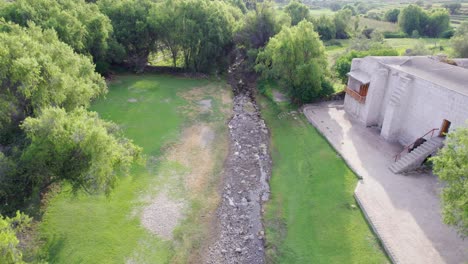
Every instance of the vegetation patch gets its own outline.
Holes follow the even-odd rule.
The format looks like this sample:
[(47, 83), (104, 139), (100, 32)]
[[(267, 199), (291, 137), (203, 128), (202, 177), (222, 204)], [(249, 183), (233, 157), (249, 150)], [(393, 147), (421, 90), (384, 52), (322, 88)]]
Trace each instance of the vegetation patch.
[[(67, 186), (51, 199), (43, 220), (39, 227), (41, 237), (45, 240), (44, 255), (49, 255), (48, 260), (52, 263), (162, 263), (173, 262), (186, 263), (188, 258), (196, 255), (193, 250), (200, 247), (199, 243), (207, 234), (207, 222), (217, 200), (215, 189), (217, 185), (218, 173), (222, 165), (227, 135), (224, 129), (224, 122), (229, 112), (218, 111), (231, 106), (222, 104), (222, 98), (229, 97), (229, 91), (222, 82), (149, 75), (130, 75), (119, 77), (109, 85), (110, 91), (106, 99), (96, 102), (93, 107), (103, 118), (112, 120), (122, 126), (125, 135), (143, 148), (146, 159), (146, 166), (135, 166), (128, 177), (120, 177), (115, 189), (108, 197), (100, 195), (89, 196), (80, 193), (76, 196), (71, 195)], [(175, 212), (180, 221), (171, 241), (172, 233), (165, 229), (163, 234), (155, 234), (147, 230), (142, 223), (142, 217), (152, 221), (161, 208), (154, 207), (162, 200), (168, 201), (167, 206), (173, 204), (180, 211)], [(211, 114), (188, 116), (188, 106), (197, 113), (198, 96), (189, 99), (184, 95), (193, 94), (195, 89), (200, 97), (210, 96), (215, 111)], [(206, 134), (203, 129), (207, 127), (213, 132), (213, 137), (204, 138)], [(137, 103), (128, 102), (129, 98), (138, 99)], [(196, 180), (198, 188), (190, 186)], [(204, 126), (194, 125), (199, 122), (204, 122)], [(171, 224), (171, 231), (175, 226)]]
[(353, 194), (357, 181), (356, 175), (346, 166), (344, 162), (325, 140), (307, 121), (303, 116), (284, 103), (278, 105), (268, 98), (261, 97), (262, 113), (272, 134), (272, 154), (273, 164), (272, 177), (270, 181), (271, 191), (271, 199), (266, 208), (265, 219), (267, 242), (267, 258), (270, 263), (386, 263), (388, 260), (357, 206)]

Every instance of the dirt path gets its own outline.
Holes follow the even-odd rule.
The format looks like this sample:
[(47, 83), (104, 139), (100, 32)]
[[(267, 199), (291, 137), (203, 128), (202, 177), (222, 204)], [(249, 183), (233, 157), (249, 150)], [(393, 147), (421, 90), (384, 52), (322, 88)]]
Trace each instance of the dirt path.
[(221, 201), (217, 211), (215, 235), (206, 255), (205, 263), (265, 263), (264, 242), (264, 231), (262, 223), (262, 204), (269, 199), (269, 187), (268, 182), (271, 172), (271, 159), (269, 155), (269, 134), (264, 121), (261, 117), (252, 92), (255, 87), (255, 76), (246, 73), (243, 57), (239, 52), (229, 71), (229, 81), (234, 92), (233, 118), (229, 121), (230, 141), (230, 150), (226, 160), (223, 175), (223, 185)]

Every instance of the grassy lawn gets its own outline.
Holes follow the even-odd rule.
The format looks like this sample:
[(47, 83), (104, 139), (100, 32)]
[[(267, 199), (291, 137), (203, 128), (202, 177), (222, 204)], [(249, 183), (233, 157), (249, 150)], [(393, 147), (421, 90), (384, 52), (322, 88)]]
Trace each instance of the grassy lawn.
[(385, 39), (385, 42), (392, 47), (398, 50), (401, 54), (405, 54), (406, 49), (410, 49), (414, 47), (417, 43), (422, 42), (426, 47), (428, 49), (433, 52), (434, 55), (442, 53), (450, 55), (452, 51), (450, 44), (450, 39), (434, 38), (422, 38), (418, 39), (410, 38), (401, 38), (399, 39)]
[[(198, 117), (192, 118), (193, 111), (188, 111), (187, 106), (195, 104), (181, 94), (200, 88), (215, 89), (225, 85), (220, 82), (205, 80), (180, 78), (165, 76), (145, 75), (141, 76), (129, 75), (119, 77), (109, 84), (110, 91), (106, 99), (96, 102), (92, 108), (104, 118), (113, 121), (122, 126), (126, 136), (143, 148), (147, 161), (145, 166), (137, 164), (128, 177), (121, 177), (116, 188), (109, 197), (101, 196), (90, 196), (82, 194), (75, 197), (69, 193), (66, 186), (57, 194), (52, 197), (39, 228), (40, 235), (46, 242), (44, 250), (49, 257), (49, 263), (124, 263), (130, 261), (134, 263), (163, 263), (174, 262), (174, 257), (183, 262), (194, 246), (192, 239), (201, 233), (176, 236), (180, 245), (167, 240), (163, 240), (149, 232), (141, 226), (140, 219), (141, 208), (149, 203), (140, 197), (154, 196), (163, 184), (167, 184), (169, 178), (175, 171), (190, 172), (191, 168), (170, 159), (163, 159), (165, 153), (177, 150), (177, 147), (167, 148), (168, 143), (179, 142), (184, 128), (188, 126), (188, 118), (198, 121)], [(206, 207), (197, 205), (200, 201), (193, 196), (184, 196), (188, 202), (187, 217), (178, 228), (184, 230), (196, 224), (199, 230), (202, 226), (198, 221), (197, 215)], [(224, 117), (219, 114), (204, 114), (203, 119), (208, 122), (212, 122), (224, 127)], [(213, 113), (219, 112), (222, 102), (213, 96)], [(186, 187), (182, 185), (178, 189), (186, 191)], [(182, 258), (177, 250), (184, 251)], [(224, 133), (222, 129), (216, 132)]]
[(265, 220), (268, 245), (267, 254), (270, 262), (279, 263), (384, 263), (389, 261), (381, 249), (378, 241), (370, 229), (352, 195), (358, 179), (320, 134), (307, 121), (302, 115), (289, 115), (291, 108), (285, 105), (279, 105), (266, 98), (261, 98), (262, 113), (272, 134), (272, 156), (274, 165), (270, 182), (272, 196), (266, 207)]
[(398, 32), (399, 28), (398, 24), (385, 21), (380, 21), (363, 17), (359, 17), (359, 24), (360, 28), (373, 28), (378, 30), (381, 32)]

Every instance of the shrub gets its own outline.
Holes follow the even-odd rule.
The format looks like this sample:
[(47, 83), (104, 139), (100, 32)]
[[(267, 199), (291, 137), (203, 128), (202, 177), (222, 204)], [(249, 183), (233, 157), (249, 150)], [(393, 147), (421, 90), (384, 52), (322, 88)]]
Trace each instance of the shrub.
[(364, 51), (352, 51), (348, 53), (343, 55), (337, 59), (335, 65), (333, 67), (338, 77), (343, 83), (347, 83), (347, 74), (351, 69), (351, 63), (354, 58), (362, 58), (368, 56), (399, 56), (398, 51), (392, 48), (383, 48), (381, 49), (375, 49)]
[(400, 31), (398, 32), (390, 32), (386, 31), (388, 32), (383, 32), (384, 37), (387, 38), (406, 38), (409, 36), (405, 33)]

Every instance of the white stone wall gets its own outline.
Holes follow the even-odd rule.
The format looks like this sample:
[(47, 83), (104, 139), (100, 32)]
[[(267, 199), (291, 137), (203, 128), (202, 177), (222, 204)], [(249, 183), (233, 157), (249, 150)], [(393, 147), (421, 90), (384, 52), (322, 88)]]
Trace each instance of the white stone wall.
[[(450, 130), (465, 125), (468, 118), (468, 96), (463, 95), (432, 83), (409, 75), (381, 64), (374, 58), (369, 57), (362, 59), (354, 59), (352, 65), (352, 70), (359, 70), (365, 72), (372, 77), (365, 104), (361, 104), (349, 96), (345, 96), (345, 110), (367, 126), (379, 126), (382, 130), (382, 136), (391, 141), (397, 141), (404, 145), (411, 143), (431, 129), (440, 127), (444, 119), (450, 120), (451, 124)], [(356, 83), (351, 80), (348, 85), (355, 89)], [(403, 94), (395, 101), (395, 92)]]
[(428, 131), (434, 128), (440, 128), (444, 119), (450, 120), (451, 124), (450, 130), (465, 125), (468, 118), (468, 97), (421, 79), (415, 79), (411, 88), (408, 102), (404, 105), (405, 107), (401, 119), (400, 135), (398, 137), (398, 141), (402, 144), (409, 144), (419, 137), (423, 135)]

